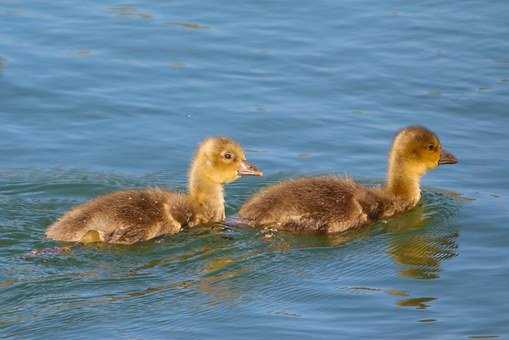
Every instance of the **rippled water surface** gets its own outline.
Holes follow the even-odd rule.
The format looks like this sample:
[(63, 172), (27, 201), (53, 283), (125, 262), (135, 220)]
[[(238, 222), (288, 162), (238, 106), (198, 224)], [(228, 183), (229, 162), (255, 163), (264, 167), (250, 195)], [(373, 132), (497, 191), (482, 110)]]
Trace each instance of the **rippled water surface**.
[[(509, 105), (509, 3), (505, 1), (329, 1), (199, 1), (195, 0), (73, 1), (54, 2), (2, 0), (0, 4), (0, 305), (0, 337), (71, 339), (79, 338), (276, 339), (374, 338), (429, 339), (509, 338), (508, 194)], [(248, 157), (264, 170), (266, 177), (242, 179), (227, 188), (227, 213), (233, 217), (244, 200), (259, 187), (301, 174), (346, 173), (368, 183), (383, 181), (390, 138), (398, 128), (416, 122), (436, 130), (445, 145), (461, 159), (458, 165), (440, 168), (425, 177), (423, 204), (403, 216), (359, 231), (329, 237), (262, 232), (229, 224), (199, 227), (168, 237), (130, 247), (106, 246), (76, 246), (61, 254), (31, 252), (61, 245), (43, 238), (46, 227), (71, 206), (103, 193), (125, 188), (159, 185), (185, 190), (185, 172), (195, 146), (205, 135), (230, 135), (246, 146)]]

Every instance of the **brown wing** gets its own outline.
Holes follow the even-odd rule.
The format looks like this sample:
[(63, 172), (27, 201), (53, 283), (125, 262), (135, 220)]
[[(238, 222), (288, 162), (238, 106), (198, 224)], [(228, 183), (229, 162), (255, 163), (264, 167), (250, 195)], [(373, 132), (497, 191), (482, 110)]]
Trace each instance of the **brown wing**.
[(151, 239), (166, 234), (172, 234), (178, 232), (182, 225), (186, 224), (191, 217), (191, 213), (185, 195), (154, 188), (153, 189), (133, 190), (116, 192), (99, 197), (74, 208), (65, 214), (54, 224), (48, 228), (46, 236), (55, 240), (79, 242), (88, 240), (93, 241), (98, 240), (111, 243), (131, 244), (139, 241)]
[(373, 217), (374, 211), (378, 208), (371, 206), (377, 204), (371, 191), (348, 178), (344, 178), (332, 176), (303, 178), (283, 182), (263, 190), (256, 194), (244, 204), (239, 213), (241, 219), (252, 225), (273, 227), (279, 229), (293, 231), (305, 231), (331, 233), (342, 231), (369, 223)]

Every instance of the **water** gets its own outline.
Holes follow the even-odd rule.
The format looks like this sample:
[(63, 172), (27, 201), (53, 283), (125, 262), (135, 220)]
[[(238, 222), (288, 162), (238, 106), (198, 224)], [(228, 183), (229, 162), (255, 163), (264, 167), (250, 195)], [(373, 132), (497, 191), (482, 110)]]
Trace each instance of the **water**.
[[(74, 338), (268, 338), (280, 339), (371, 338), (455, 339), (509, 337), (508, 195), (509, 101), (509, 4), (505, 1), (304, 1), (248, 1), (238, 2), (183, 0), (53, 2), (1, 0), (0, 11), (0, 337), (69, 339)], [(63, 254), (30, 255), (30, 251), (59, 245), (43, 238), (46, 227), (67, 209), (94, 196), (122, 188), (155, 185), (185, 188), (185, 172), (195, 145), (205, 136), (224, 134), (238, 139), (247, 149), (248, 158), (264, 170), (266, 177), (243, 179), (227, 188), (228, 215), (234, 215), (244, 200), (258, 188), (280, 179), (305, 174), (346, 173), (366, 182), (380, 182), (384, 175), (386, 154), (391, 137), (398, 128), (418, 122), (436, 131), (445, 145), (460, 159), (459, 165), (443, 167), (425, 177), (423, 205), (400, 218), (352, 233), (327, 237), (264, 233), (246, 228), (220, 225), (187, 230), (178, 235), (130, 247), (103, 246), (75, 247)]]

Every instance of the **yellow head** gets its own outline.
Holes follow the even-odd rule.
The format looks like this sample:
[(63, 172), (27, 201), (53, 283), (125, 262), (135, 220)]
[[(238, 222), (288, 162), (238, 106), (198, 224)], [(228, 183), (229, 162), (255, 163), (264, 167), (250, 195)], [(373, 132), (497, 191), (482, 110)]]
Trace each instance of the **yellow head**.
[(237, 143), (231, 139), (224, 137), (212, 137), (203, 141), (198, 148), (190, 170), (190, 175), (191, 179), (196, 176), (206, 179), (216, 184), (223, 184), (231, 182), (237, 179), (241, 176), (262, 176), (262, 172), (254, 165), (247, 161), (242, 147)]
[(399, 131), (394, 139), (390, 155), (390, 160), (393, 166), (415, 173), (415, 175), (422, 175), (428, 171), (433, 169), (443, 164), (453, 164), (457, 163), (457, 159), (450, 153), (443, 148), (438, 137), (432, 131), (420, 126), (410, 126)]

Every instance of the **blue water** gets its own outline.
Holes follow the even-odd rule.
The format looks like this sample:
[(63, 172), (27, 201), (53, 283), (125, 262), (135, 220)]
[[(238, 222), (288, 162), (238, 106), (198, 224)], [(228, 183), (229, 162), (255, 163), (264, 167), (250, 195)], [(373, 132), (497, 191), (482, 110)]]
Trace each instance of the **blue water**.
[[(266, 339), (456, 339), (509, 337), (508, 248), (509, 168), (509, 3), (505, 1), (329, 1), (223, 1), (173, 0), (57, 2), (2, 0), (0, 4), (0, 301), (0, 337), (70, 339), (83, 338)], [(383, 181), (389, 142), (397, 129), (418, 122), (436, 131), (445, 146), (459, 158), (459, 164), (438, 169), (425, 177), (423, 204), (402, 217), (355, 232), (327, 237), (268, 233), (235, 226), (198, 227), (173, 236), (130, 247), (78, 246), (63, 254), (31, 255), (31, 251), (59, 245), (44, 238), (45, 228), (70, 207), (102, 193), (126, 188), (159, 185), (185, 190), (186, 170), (195, 146), (207, 135), (229, 135), (243, 144), (249, 159), (263, 169), (266, 177), (242, 179), (227, 188), (227, 213), (232, 217), (245, 199), (258, 188), (291, 176), (328, 173), (347, 174), (367, 183)]]

